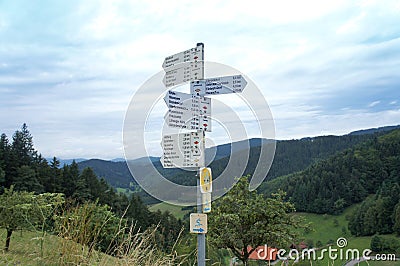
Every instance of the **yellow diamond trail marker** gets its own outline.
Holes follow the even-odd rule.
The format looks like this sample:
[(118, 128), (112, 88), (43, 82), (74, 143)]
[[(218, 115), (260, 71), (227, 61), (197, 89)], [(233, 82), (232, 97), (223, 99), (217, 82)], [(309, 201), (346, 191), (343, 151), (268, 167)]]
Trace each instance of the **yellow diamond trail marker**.
[(212, 177), (211, 168), (201, 168), (200, 171), (200, 187), (201, 193), (207, 193), (212, 192)]

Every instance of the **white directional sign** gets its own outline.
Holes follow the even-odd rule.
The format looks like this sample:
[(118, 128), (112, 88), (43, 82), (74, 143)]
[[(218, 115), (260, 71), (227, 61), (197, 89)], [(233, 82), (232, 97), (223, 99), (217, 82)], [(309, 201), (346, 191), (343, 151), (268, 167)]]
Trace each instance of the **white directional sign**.
[(182, 63), (203, 61), (203, 44), (196, 44), (198, 45), (194, 48), (189, 49), (173, 55), (166, 57), (163, 63), (162, 67), (167, 70), (167, 69), (175, 66)]
[(160, 160), (164, 168), (189, 167), (203, 167), (205, 163), (204, 160), (204, 152), (205, 150), (203, 134), (196, 132), (189, 132), (191, 133), (172, 134), (163, 136), (163, 139), (161, 143), (163, 150), (163, 155)]
[(164, 117), (167, 122), (168, 126), (172, 127), (183, 128), (189, 129), (193, 118), (198, 116), (194, 109), (193, 105), (196, 105), (197, 101), (192, 95), (180, 92), (168, 91), (164, 98), (164, 100), (169, 109), (165, 117)]
[(163, 82), (166, 87), (170, 87), (178, 85), (192, 80), (203, 79), (204, 77), (204, 60), (203, 56), (204, 52), (204, 48), (203, 44), (199, 44), (195, 47), (187, 50), (165, 58), (163, 65), (165, 71), (165, 75), (163, 79)]
[(211, 99), (209, 98), (192, 96), (192, 95), (180, 92), (168, 91), (164, 99), (169, 109), (166, 114), (164, 118), (166, 122), (169, 127), (180, 128), (192, 130), (201, 130), (211, 132)]
[(193, 233), (202, 234), (206, 234), (207, 232), (207, 214), (203, 213), (191, 213), (190, 216), (190, 232)]
[(196, 96), (211, 95), (221, 94), (238, 93), (242, 92), (246, 86), (247, 82), (242, 75), (235, 75), (233, 76), (227, 76), (205, 79), (207, 80), (199, 80), (191, 82), (191, 94)]
[(207, 193), (202, 193), (202, 211), (203, 213), (207, 213), (211, 212), (211, 201), (212, 203), (211, 196), (211, 192)]
[(170, 70), (167, 70), (163, 79), (163, 82), (166, 87), (170, 87), (185, 83), (190, 81), (199, 79), (203, 79), (203, 69), (204, 64), (203, 60), (198, 62), (192, 62), (179, 64), (170, 68)]

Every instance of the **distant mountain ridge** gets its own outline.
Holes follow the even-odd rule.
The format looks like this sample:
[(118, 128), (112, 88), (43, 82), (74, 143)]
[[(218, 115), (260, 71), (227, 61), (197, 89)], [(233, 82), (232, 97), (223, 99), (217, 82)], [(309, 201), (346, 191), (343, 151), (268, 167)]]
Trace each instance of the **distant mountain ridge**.
[(400, 125), (396, 125), (394, 126), (388, 126), (375, 128), (360, 130), (349, 133), (349, 135), (357, 135), (368, 134), (372, 134), (381, 132), (385, 132), (400, 128)]
[[(327, 158), (338, 152), (374, 137), (375, 134), (380, 134), (400, 127), (400, 125), (355, 131), (343, 136), (327, 136), (304, 138), (297, 140), (281, 140), (277, 142), (275, 157), (270, 171), (268, 175), (268, 179), (272, 179), (281, 175), (289, 174), (293, 172), (303, 170), (317, 160)], [(137, 185), (132, 177), (125, 161), (119, 161), (115, 162), (97, 159), (88, 160), (78, 162), (80, 171), (86, 167), (91, 167), (99, 178), (103, 178), (112, 186), (118, 188), (128, 188), (132, 190), (138, 189)], [(187, 178), (185, 171), (178, 169), (163, 169), (158, 157), (143, 157), (134, 160), (130, 163), (135, 167), (144, 167), (150, 160), (155, 168), (167, 178), (174, 182), (190, 185), (193, 180)], [(207, 157), (215, 153), (215, 156), (212, 165), (215, 176), (226, 167), (226, 163), (229, 159), (232, 145), (229, 142), (207, 150)], [(250, 173), (254, 167), (255, 162), (254, 160), (257, 150), (263, 141), (273, 141), (271, 140), (253, 138), (242, 142), (248, 142), (251, 149), (250, 153), (252, 154), (247, 168), (245, 174)]]
[[(376, 128), (364, 129), (353, 131), (344, 135), (357, 135), (372, 134), (376, 133), (389, 131), (395, 129), (400, 128), (400, 125), (395, 125), (393, 126), (385, 126)], [(215, 160), (228, 156), (230, 152), (231, 147), (231, 143), (227, 143), (216, 146), (218, 150), (214, 159)], [(65, 164), (70, 165), (74, 160), (78, 163), (80, 162), (92, 160), (92, 159), (83, 158), (69, 159), (63, 159), (57, 158), (60, 162), (61, 166)], [(250, 147), (258, 146), (262, 143), (260, 138), (252, 138), (254, 139), (249, 139)], [(110, 160), (106, 160), (98, 159), (103, 161), (120, 162), (124, 162), (126, 158), (115, 158)], [(161, 157), (149, 156), (150, 160), (153, 162), (158, 161)], [(134, 160), (148, 160), (147, 157), (141, 157)], [(303, 139), (312, 139), (317, 137), (304, 137)], [(45, 158), (50, 162), (53, 158)], [(279, 141), (291, 141), (289, 140), (276, 140)], [(332, 136), (337, 136), (335, 135), (329, 135)], [(93, 158), (94, 160), (98, 158)], [(214, 147), (209, 149), (216, 148)], [(320, 137), (322, 136), (317, 136)]]

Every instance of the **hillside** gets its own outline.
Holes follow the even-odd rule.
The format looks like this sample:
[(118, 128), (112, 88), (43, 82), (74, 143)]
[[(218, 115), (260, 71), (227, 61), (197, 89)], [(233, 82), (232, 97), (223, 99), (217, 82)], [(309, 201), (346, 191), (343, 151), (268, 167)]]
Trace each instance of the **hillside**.
[(107, 182), (107, 183), (116, 188), (120, 187), (124, 188), (128, 188), (133, 187), (131, 182), (135, 181), (132, 179), (128, 168), (126, 162), (116, 162), (108, 161), (97, 159), (92, 159), (84, 161), (77, 163), (80, 171), (87, 167), (91, 167), (98, 177), (103, 177)]
[[(389, 185), (392, 184), (400, 184), (400, 128), (380, 136), (376, 136), (370, 140), (359, 145), (336, 154), (328, 159), (322, 160), (311, 165), (306, 170), (278, 178), (268, 182), (260, 188), (260, 192), (269, 194), (281, 189), (287, 192), (289, 196), (295, 204), (297, 210), (301, 211), (319, 213), (339, 213), (346, 207), (364, 200), (368, 195), (377, 193), (383, 184)], [(396, 193), (400, 194), (400, 190)]]
[[(281, 176), (303, 170), (315, 162), (328, 158), (336, 153), (352, 147), (358, 144), (372, 139), (377, 136), (384, 134), (386, 131), (399, 126), (393, 126), (354, 132), (343, 136), (324, 136), (300, 139), (298, 140), (287, 140), (277, 141), (275, 156), (270, 170), (267, 177), (268, 180)], [(78, 163), (80, 169), (87, 167), (91, 167), (98, 177), (102, 177), (115, 188), (120, 188), (133, 190), (137, 190), (136, 182), (134, 181), (125, 162), (114, 162), (95, 159), (92, 159)], [(184, 185), (195, 185), (195, 179), (189, 177), (195, 174), (178, 169), (164, 169), (159, 162), (159, 158), (151, 157), (151, 160), (155, 168), (165, 177), (176, 183)], [(214, 176), (218, 176), (225, 168), (229, 160), (231, 149), (231, 144), (224, 144), (216, 147), (216, 151), (211, 149), (207, 151), (207, 158), (212, 154), (216, 154), (214, 160), (210, 165), (213, 170)], [(248, 164), (244, 174), (250, 174), (254, 171), (259, 155), (261, 142), (266, 140), (256, 139), (249, 140), (250, 146), (250, 156)], [(143, 158), (132, 161), (135, 167), (144, 167), (146, 162)]]

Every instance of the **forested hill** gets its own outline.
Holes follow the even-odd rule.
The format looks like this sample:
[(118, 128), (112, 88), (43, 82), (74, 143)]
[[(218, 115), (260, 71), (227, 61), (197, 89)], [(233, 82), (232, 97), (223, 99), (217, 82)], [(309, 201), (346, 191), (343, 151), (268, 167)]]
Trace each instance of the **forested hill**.
[[(339, 213), (346, 207), (364, 200), (368, 195), (377, 193), (384, 186), (393, 191), (390, 193), (400, 195), (400, 129), (396, 129), (380, 136), (376, 136), (370, 140), (357, 146), (338, 153), (328, 159), (322, 160), (313, 164), (303, 171), (280, 177), (266, 183), (260, 188), (260, 192), (268, 194), (275, 192), (279, 189), (286, 191), (296, 207), (297, 211), (301, 211), (319, 213)], [(392, 209), (397, 202), (394, 198), (396, 202), (392, 203)]]
[[(353, 132), (347, 135), (341, 136), (324, 136), (300, 139), (298, 140), (287, 140), (277, 141), (276, 150), (274, 160), (268, 175), (268, 179), (270, 180), (280, 176), (303, 170), (312, 164), (358, 144), (369, 140), (377, 136), (384, 134), (386, 130), (392, 129), (394, 127), (382, 127), (382, 128)], [(103, 177), (112, 187), (129, 188), (136, 191), (136, 184), (133, 179), (125, 162), (115, 162), (93, 159), (77, 163), (80, 169), (87, 167), (91, 167), (98, 177)], [(195, 185), (195, 178), (188, 178), (188, 172), (177, 169), (163, 169), (158, 159), (152, 156), (151, 160), (155, 168), (161, 173), (173, 182), (185, 185)], [(214, 176), (218, 176), (225, 168), (229, 160), (230, 150), (230, 144), (226, 144), (217, 146), (216, 157), (211, 166), (213, 170)], [(251, 146), (249, 162), (244, 174), (252, 174), (257, 163), (260, 149), (261, 139), (253, 139), (249, 141)], [(135, 163), (139, 167), (143, 166), (143, 160), (138, 159)]]
[(119, 187), (124, 188), (128, 188), (132, 187), (133, 180), (130, 173), (128, 168), (126, 162), (116, 162), (108, 161), (97, 159), (89, 159), (91, 160), (86, 160), (78, 163), (78, 166), (81, 171), (87, 167), (89, 167), (93, 169), (97, 176), (102, 177), (112, 186), (116, 188)]

